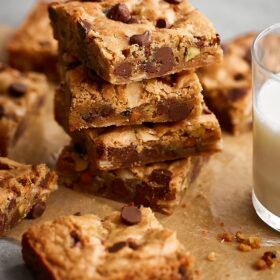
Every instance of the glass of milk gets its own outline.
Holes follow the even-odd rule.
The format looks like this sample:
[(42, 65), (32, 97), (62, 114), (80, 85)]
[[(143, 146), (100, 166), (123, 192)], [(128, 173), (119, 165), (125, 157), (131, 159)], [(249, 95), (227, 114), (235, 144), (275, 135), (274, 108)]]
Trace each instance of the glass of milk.
[(276, 230), (280, 231), (280, 23), (267, 28), (256, 39), (253, 45), (252, 50), (253, 82), (253, 109), (254, 113), (253, 126), (253, 204), (256, 211), (259, 216), (263, 221)]

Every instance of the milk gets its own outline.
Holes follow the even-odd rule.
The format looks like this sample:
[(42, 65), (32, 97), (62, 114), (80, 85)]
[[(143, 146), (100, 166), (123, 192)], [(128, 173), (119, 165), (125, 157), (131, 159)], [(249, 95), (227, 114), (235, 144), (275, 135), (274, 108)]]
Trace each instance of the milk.
[(280, 82), (275, 80), (268, 80), (263, 85), (254, 103), (254, 151), (253, 166), (254, 188), (255, 195), (262, 205), (275, 215), (280, 216)]

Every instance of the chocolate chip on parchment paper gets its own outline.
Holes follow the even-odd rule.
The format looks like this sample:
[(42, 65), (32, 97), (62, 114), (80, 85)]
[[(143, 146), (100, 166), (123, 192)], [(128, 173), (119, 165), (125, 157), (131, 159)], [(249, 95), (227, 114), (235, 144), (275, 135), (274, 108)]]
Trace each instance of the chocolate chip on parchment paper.
[(141, 222), (141, 218), (142, 216), (141, 211), (138, 207), (134, 206), (124, 206), (121, 211), (121, 219), (124, 224), (129, 225), (135, 225)]
[(45, 211), (46, 207), (46, 203), (42, 201), (40, 201), (36, 203), (31, 209), (27, 216), (28, 219), (35, 219), (41, 217)]

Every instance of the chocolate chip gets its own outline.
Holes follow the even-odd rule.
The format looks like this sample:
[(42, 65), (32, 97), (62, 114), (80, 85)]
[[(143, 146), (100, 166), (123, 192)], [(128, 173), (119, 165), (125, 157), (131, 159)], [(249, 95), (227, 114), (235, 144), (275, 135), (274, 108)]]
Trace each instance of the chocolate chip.
[(233, 102), (237, 101), (241, 99), (245, 96), (247, 95), (248, 89), (246, 88), (234, 88), (230, 90), (229, 90), (227, 95), (228, 95), (229, 100)]
[(129, 78), (131, 76), (132, 70), (132, 66), (129, 62), (125, 62), (119, 65), (115, 68), (114, 73), (119, 76), (125, 78)]
[(131, 115), (131, 111), (129, 110), (128, 110), (121, 112), (120, 115), (126, 117), (130, 117)]
[(155, 171), (154, 169), (150, 176), (150, 181), (158, 184), (164, 186), (168, 186), (171, 180), (172, 176), (172, 172), (166, 169), (156, 169)]
[(128, 57), (130, 53), (130, 49), (124, 49), (123, 51), (122, 49), (122, 54), (126, 57)]
[(156, 23), (156, 27), (161, 28), (169, 28), (170, 26), (166, 19), (161, 18), (159, 19), (158, 19)]
[(114, 113), (114, 109), (110, 106), (112, 105), (106, 105), (106, 104), (104, 105), (96, 108), (92, 111), (81, 115), (82, 118), (85, 122), (90, 123), (95, 119), (100, 118), (106, 118), (113, 114)]
[(81, 38), (84, 39), (85, 39), (87, 34), (91, 31), (92, 27), (91, 23), (86, 20), (79, 20), (77, 23), (78, 32), (79, 32)]
[(8, 170), (12, 169), (11, 166), (8, 165), (3, 163), (0, 163), (0, 170)]
[(116, 21), (120, 21), (126, 23), (127, 23), (131, 20), (131, 16), (130, 12), (128, 8), (125, 4), (118, 4), (114, 6), (113, 6), (107, 14), (107, 17), (111, 19)]
[(9, 91), (9, 95), (12, 97), (18, 98), (24, 96), (27, 91), (27, 86), (25, 84), (18, 82), (16, 82), (11, 84), (8, 91)]
[(74, 151), (79, 154), (83, 154), (83, 155), (87, 153), (87, 151), (85, 145), (84, 145), (81, 143), (75, 143), (74, 146)]
[(77, 247), (75, 246), (81, 247), (82, 245), (80, 237), (78, 233), (74, 230), (73, 229), (70, 233), (70, 235), (73, 241), (73, 243), (72, 247)]
[(16, 199), (14, 198), (12, 198), (9, 203), (8, 208), (8, 210), (14, 209), (16, 205)]
[(175, 64), (175, 62), (173, 52), (171, 48), (167, 47), (160, 47), (155, 53), (154, 57), (157, 62), (161, 65), (160, 67), (159, 74), (162, 75), (172, 70), (172, 69)]
[(169, 3), (170, 4), (179, 4), (183, 1), (181, 0), (163, 0)]
[(141, 211), (140, 209), (134, 206), (124, 206), (121, 211), (121, 219), (124, 224), (129, 225), (133, 225), (137, 224), (141, 222), (141, 215), (142, 217)]
[(193, 103), (192, 102), (188, 102), (182, 103), (175, 101), (172, 102), (172, 101), (168, 103), (169, 107), (169, 112), (168, 110), (169, 118), (173, 121), (180, 121), (186, 118), (192, 111), (194, 107)]
[(221, 43), (220, 35), (218, 34), (216, 34), (216, 39), (215, 37), (214, 43), (220, 45)]
[(3, 116), (4, 118), (5, 112), (5, 110), (3, 105), (1, 103), (0, 105), (0, 120)]
[(73, 214), (75, 216), (81, 216), (81, 212), (80, 211)]
[(81, 65), (81, 62), (77, 61), (73, 61), (75, 62), (71, 62), (67, 64), (67, 70), (71, 70), (76, 68)]
[(135, 17), (132, 16), (131, 19), (126, 23), (131, 24), (135, 24), (139, 23), (139, 20)]
[(110, 247), (108, 248), (108, 252), (110, 253), (114, 253), (119, 251), (125, 247), (127, 246), (127, 242), (123, 241), (116, 243)]
[(52, 174), (48, 173), (46, 175), (41, 181), (39, 185), (40, 188), (45, 188), (47, 185), (49, 181), (51, 175)]
[(149, 45), (151, 42), (151, 36), (149, 31), (145, 31), (143, 34), (139, 34), (131, 36), (130, 39), (129, 43), (132, 45), (135, 44), (140, 46), (144, 46), (144, 47)]
[(245, 78), (244, 74), (240, 73), (238, 73), (234, 75), (234, 80), (239, 81), (245, 79)]
[(34, 205), (30, 211), (27, 216), (28, 219), (35, 219), (41, 217), (45, 211), (46, 207), (46, 203), (42, 201), (40, 201), (38, 202)]
[(186, 274), (186, 270), (185, 266), (181, 265), (178, 270), (178, 272), (180, 275), (181, 280), (187, 280), (188, 279)]
[(128, 241), (128, 247), (133, 250), (137, 250), (139, 247), (139, 246), (136, 242), (132, 241)]

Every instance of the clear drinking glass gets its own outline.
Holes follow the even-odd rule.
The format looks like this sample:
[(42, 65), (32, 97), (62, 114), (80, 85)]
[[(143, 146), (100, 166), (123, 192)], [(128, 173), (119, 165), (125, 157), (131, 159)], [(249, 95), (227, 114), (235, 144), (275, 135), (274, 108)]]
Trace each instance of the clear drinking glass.
[(274, 229), (280, 231), (280, 23), (272, 26), (263, 31), (256, 39), (253, 45), (252, 50), (253, 78), (253, 110), (254, 114), (253, 119), (253, 204), (257, 213), (262, 220)]

